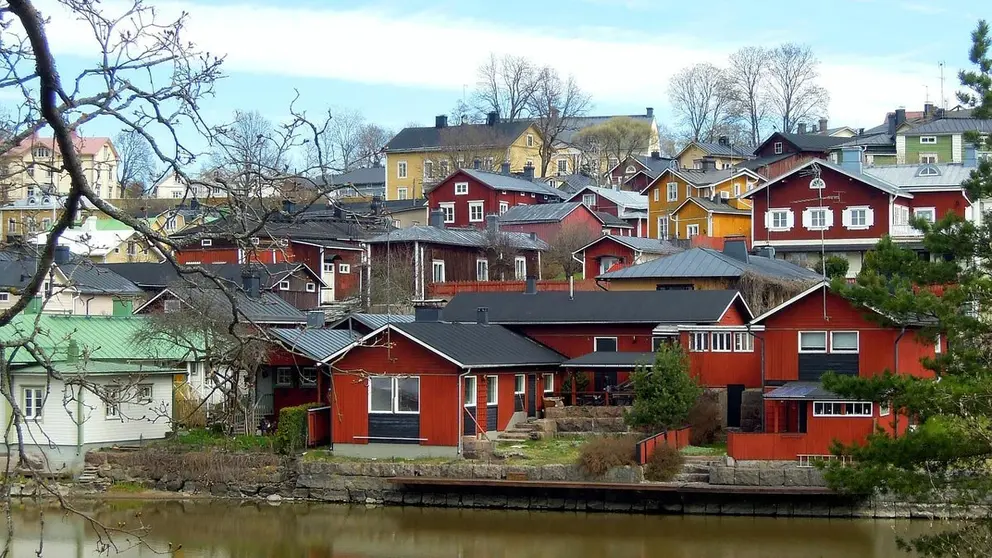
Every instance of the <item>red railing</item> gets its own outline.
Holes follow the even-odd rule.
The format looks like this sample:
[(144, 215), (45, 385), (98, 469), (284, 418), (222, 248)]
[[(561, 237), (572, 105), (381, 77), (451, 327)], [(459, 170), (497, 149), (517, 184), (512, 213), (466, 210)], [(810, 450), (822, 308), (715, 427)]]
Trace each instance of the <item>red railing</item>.
[(689, 441), (691, 433), (691, 428), (686, 427), (681, 429), (666, 431), (644, 439), (638, 442), (636, 446), (636, 458), (639, 464), (644, 465), (649, 461), (657, 447), (666, 445), (675, 449), (680, 450), (689, 445)]
[[(526, 281), (460, 281), (456, 282), (433, 283), (428, 286), (429, 295), (433, 298), (441, 298), (450, 297), (463, 292), (524, 292), (526, 288)], [(568, 280), (542, 280), (537, 282), (537, 291), (568, 291), (570, 287)], [(595, 279), (578, 279), (574, 281), (574, 291), (589, 291), (600, 290), (596, 283)]]
[(829, 454), (829, 444), (813, 444), (807, 434), (797, 433), (751, 433), (729, 432), (727, 439), (727, 454), (737, 460), (795, 460), (799, 454), (808, 455), (812, 454), (821, 455)]

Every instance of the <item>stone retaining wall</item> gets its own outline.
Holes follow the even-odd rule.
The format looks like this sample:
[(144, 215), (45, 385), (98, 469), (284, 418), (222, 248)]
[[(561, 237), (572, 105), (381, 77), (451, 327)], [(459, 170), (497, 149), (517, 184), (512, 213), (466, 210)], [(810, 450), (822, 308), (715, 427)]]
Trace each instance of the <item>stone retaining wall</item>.
[(719, 464), (710, 466), (709, 483), (715, 485), (756, 486), (777, 487), (823, 487), (827, 486), (821, 470), (811, 467), (799, 467), (797, 462), (766, 461), (762, 462), (744, 462), (732, 463), (732, 460), (724, 460)]

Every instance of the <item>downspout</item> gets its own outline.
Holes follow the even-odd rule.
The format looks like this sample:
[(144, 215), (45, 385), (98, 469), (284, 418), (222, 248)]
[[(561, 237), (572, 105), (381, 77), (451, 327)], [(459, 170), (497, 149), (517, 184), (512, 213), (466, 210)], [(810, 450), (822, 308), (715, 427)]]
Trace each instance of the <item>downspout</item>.
[[(569, 274), (569, 300), (574, 300), (574, 274)], [(578, 263), (582, 266), (583, 274), (585, 276), (585, 261), (577, 258), (574, 253), (571, 256), (572, 260)]]
[(82, 450), (84, 435), (84, 423), (83, 419), (84, 403), (83, 401), (84, 397), (84, 390), (81, 384), (78, 389), (77, 398), (77, 439), (76, 448), (77, 452), (76, 455), (82, 455)]
[[(908, 330), (903, 326), (899, 334), (894, 341), (894, 373), (898, 375), (899, 365), (899, 356), (898, 349), (899, 343)], [(892, 408), (892, 403), (890, 400), (890, 413), (892, 417), (893, 431), (893, 437), (898, 437), (898, 414), (894, 408)]]
[(457, 416), (458, 424), (457, 429), (458, 433), (457, 448), (457, 454), (462, 456), (463, 452), (464, 422), (464, 415), (465, 411), (464, 402), (464, 379), (473, 372), (470, 367), (463, 374), (458, 375), (458, 409)]
[(415, 274), (414, 281), (415, 293), (422, 301), (423, 297), (420, 294), (420, 284), (422, 280), (420, 272), (420, 266), (419, 262), (420, 248), (419, 242), (414, 242), (414, 270)]

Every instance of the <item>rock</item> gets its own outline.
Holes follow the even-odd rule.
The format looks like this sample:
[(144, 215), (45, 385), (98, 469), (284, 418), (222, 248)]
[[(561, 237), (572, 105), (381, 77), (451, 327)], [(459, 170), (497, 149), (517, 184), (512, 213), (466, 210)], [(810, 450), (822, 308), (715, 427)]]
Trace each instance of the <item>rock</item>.
[(759, 486), (760, 482), (759, 469), (755, 468), (739, 468), (741, 467), (735, 469), (735, 484), (742, 486)]
[(761, 486), (783, 486), (785, 482), (785, 471), (782, 469), (759, 469), (759, 482)]
[(809, 469), (799, 468), (784, 469), (784, 486), (809, 486)]
[(710, 484), (723, 485), (733, 485), (735, 482), (735, 467), (717, 466), (710, 467)]
[(266, 496), (266, 501), (271, 502), (269, 503), (276, 502), (280, 502), (284, 499), (278, 494), (270, 494)]
[(722, 459), (723, 465), (728, 467), (732, 467), (736, 466), (736, 460), (732, 457), (728, 455), (724, 455)]
[(821, 470), (810, 468), (809, 471), (809, 486), (822, 487), (826, 487), (827, 483), (825, 479)]
[(545, 465), (541, 467), (541, 481), (565, 481), (567, 477), (567, 469), (565, 465), (557, 464), (550, 465)]

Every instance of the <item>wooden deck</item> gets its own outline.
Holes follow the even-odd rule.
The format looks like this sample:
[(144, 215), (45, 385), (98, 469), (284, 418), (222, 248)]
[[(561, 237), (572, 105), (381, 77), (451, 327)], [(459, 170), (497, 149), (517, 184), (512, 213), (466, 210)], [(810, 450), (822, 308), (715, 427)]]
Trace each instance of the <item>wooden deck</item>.
[(690, 483), (686, 484), (672, 483), (626, 483), (512, 480), (440, 478), (432, 477), (395, 477), (388, 479), (389, 483), (413, 487), (466, 488), (492, 488), (582, 490), (628, 492), (654, 492), (692, 494), (763, 495), (780, 495), (784, 496), (801, 495), (819, 495), (842, 496), (831, 489), (821, 487), (783, 486), (779, 487), (758, 486), (714, 485), (703, 483)]

